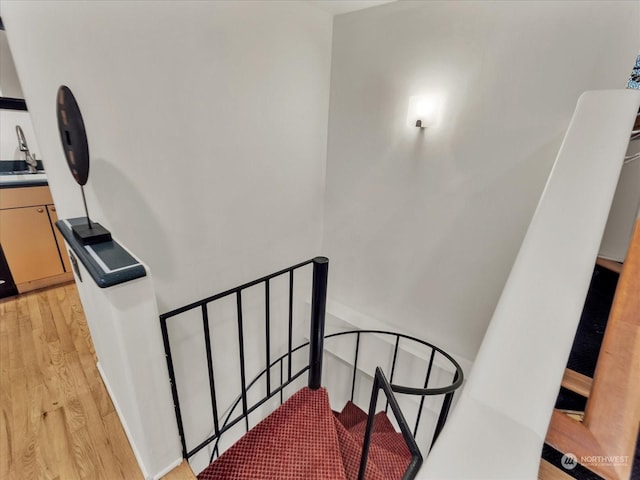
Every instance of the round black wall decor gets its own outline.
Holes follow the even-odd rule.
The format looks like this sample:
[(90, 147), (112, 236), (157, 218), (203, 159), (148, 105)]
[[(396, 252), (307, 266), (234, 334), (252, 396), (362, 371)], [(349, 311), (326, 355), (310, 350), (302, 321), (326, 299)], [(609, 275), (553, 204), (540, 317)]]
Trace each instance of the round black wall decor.
[(86, 184), (89, 176), (89, 151), (84, 122), (77, 102), (72, 92), (68, 87), (63, 85), (58, 89), (57, 100), (57, 117), (60, 136), (67, 162), (73, 176), (78, 184), (82, 186)]

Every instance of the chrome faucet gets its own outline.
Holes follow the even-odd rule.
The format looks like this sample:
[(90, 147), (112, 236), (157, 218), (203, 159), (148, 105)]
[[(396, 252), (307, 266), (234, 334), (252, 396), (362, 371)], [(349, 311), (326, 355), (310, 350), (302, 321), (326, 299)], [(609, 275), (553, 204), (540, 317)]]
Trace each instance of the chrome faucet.
[(25, 160), (29, 173), (37, 173), (37, 162), (34, 155), (30, 153), (23, 131), (20, 125), (16, 125), (16, 133), (18, 138), (19, 150), (25, 154)]

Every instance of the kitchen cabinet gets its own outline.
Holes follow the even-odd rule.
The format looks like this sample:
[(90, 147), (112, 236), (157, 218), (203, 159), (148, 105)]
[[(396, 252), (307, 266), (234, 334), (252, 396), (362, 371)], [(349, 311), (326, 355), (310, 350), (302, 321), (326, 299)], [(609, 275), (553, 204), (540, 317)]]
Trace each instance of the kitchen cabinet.
[(48, 187), (44, 186), (0, 189), (0, 243), (19, 293), (70, 280), (73, 278), (63, 240), (58, 236), (54, 225), (57, 217)]
[(66, 251), (65, 246), (64, 240), (60, 232), (55, 225), (58, 220), (56, 209), (54, 205), (47, 205), (47, 208), (50, 220), (55, 236), (57, 244), (59, 249), (65, 272), (72, 272), (72, 269), (68, 255)]

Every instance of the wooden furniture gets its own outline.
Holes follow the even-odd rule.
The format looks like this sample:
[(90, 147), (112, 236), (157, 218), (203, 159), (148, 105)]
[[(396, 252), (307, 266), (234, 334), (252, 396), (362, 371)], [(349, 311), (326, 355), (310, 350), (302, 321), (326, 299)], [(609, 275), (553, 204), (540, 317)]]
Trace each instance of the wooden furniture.
[[(579, 461), (586, 458), (591, 461), (581, 462), (585, 466), (607, 480), (629, 479), (640, 420), (640, 323), (640, 218), (636, 223), (635, 231), (619, 281), (598, 360), (593, 380), (590, 386), (583, 384), (583, 391), (588, 390), (588, 399), (583, 422), (576, 421), (560, 411), (554, 410), (546, 439), (547, 443), (560, 452), (575, 454)], [(607, 456), (622, 457), (627, 461), (604, 462), (598, 460)]]
[(35, 187), (9, 188), (0, 189), (0, 240), (15, 283), (20, 293), (72, 280), (73, 276), (69, 260), (62, 239), (54, 226), (57, 216), (48, 186), (37, 186)]

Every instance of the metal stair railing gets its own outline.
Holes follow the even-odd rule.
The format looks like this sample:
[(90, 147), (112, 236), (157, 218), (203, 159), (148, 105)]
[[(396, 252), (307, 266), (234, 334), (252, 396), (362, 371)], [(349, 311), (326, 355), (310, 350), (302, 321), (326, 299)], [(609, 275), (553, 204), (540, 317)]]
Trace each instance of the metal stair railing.
[[(358, 363), (359, 348), (362, 335), (388, 336), (395, 338), (393, 361), (390, 373), (391, 383), (387, 380), (381, 368), (377, 367), (373, 380), (374, 384), (370, 407), (375, 410), (379, 389), (384, 391), (387, 401), (386, 412), (390, 406), (413, 458), (402, 480), (414, 478), (422, 462), (422, 457), (415, 440), (426, 396), (444, 395), (431, 445), (435, 442), (446, 421), (455, 390), (463, 384), (463, 373), (461, 367), (448, 353), (429, 343), (402, 333), (377, 330), (351, 330), (324, 335), (328, 269), (328, 258), (317, 257), (245, 284), (160, 315), (161, 327), (183, 457), (189, 459), (208, 445), (214, 444), (209, 461), (220, 455), (219, 444), (223, 434), (244, 420), (245, 432), (249, 430), (248, 416), (277, 394), (283, 404), (283, 390), (308, 371), (308, 388), (317, 389), (321, 387), (324, 341), (347, 335), (356, 335), (351, 392), (351, 400), (353, 400)], [(167, 323), (169, 319), (200, 308), (207, 361), (213, 432), (198, 444), (188, 449), (185, 433)], [(223, 422), (219, 419), (208, 310), (209, 303), (234, 295), (236, 299), (241, 391), (223, 415)], [(251, 380), (247, 382), (245, 365), (242, 291), (262, 283), (265, 289), (265, 367)], [(270, 343), (270, 280), (288, 274), (289, 280), (287, 351), (274, 360), (271, 358)], [(293, 301), (294, 271), (313, 264), (313, 277), (311, 303), (310, 341), (293, 347)], [(410, 387), (392, 384), (397, 367), (397, 359), (401, 338), (431, 348), (423, 388)], [(445, 387), (428, 388), (436, 354), (440, 355), (450, 363), (454, 371), (452, 382)], [(414, 428), (412, 433), (400, 409), (394, 393), (421, 396)], [(266, 381), (266, 394), (250, 406), (246, 395), (263, 377)], [(292, 355), (308, 346), (309, 362), (297, 370), (292, 369)], [(365, 440), (371, 436), (373, 412), (369, 411)], [(271, 372), (274, 366), (279, 366), (280, 377), (276, 387)], [(366, 467), (368, 449), (366, 445), (361, 456), (361, 469)], [(243, 410), (234, 417), (240, 404)], [(287, 362), (287, 371), (285, 376), (284, 367), (285, 358)]]

